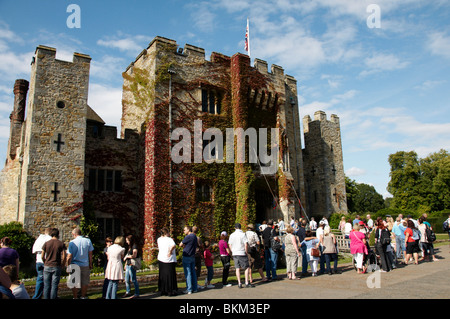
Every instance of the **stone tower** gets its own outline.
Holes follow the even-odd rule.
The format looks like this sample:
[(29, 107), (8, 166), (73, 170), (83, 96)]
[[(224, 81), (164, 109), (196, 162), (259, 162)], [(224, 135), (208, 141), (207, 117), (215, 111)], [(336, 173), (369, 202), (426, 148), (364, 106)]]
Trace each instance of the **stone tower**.
[(85, 172), (85, 152), (87, 103), (90, 61), (90, 56), (74, 53), (72, 62), (56, 60), (56, 49), (38, 45), (32, 63), (28, 107), (22, 140), (18, 142), (19, 122), (23, 121), (25, 92), (25, 82), (16, 83), (18, 104), (13, 111), (9, 153), (10, 168), (17, 168), (8, 176), (8, 164), (2, 172), (2, 184), (10, 189), (10, 195), (15, 194), (17, 204), (2, 208), (2, 214), (12, 216), (14, 220), (22, 222), (25, 228), (36, 236), (47, 227), (57, 227), (60, 231), (60, 238), (64, 240), (70, 239), (70, 232), (82, 212)]
[(324, 111), (317, 111), (314, 115), (314, 122), (308, 115), (303, 118), (303, 123), (305, 146), (303, 153), (304, 161), (304, 170), (306, 186), (308, 190), (307, 201), (310, 215), (318, 217), (329, 216), (333, 213), (347, 213), (345, 182), (340, 127), (339, 119), (337, 115), (332, 114), (329, 121)]

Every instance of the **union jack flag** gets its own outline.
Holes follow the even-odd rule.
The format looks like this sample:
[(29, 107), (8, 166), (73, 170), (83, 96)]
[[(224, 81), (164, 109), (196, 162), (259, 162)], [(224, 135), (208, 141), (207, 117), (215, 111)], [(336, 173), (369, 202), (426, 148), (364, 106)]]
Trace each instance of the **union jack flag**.
[(249, 34), (249, 21), (247, 18), (247, 25), (245, 37), (245, 45), (244, 47), (245, 51), (249, 52), (249, 56), (250, 55), (250, 51)]

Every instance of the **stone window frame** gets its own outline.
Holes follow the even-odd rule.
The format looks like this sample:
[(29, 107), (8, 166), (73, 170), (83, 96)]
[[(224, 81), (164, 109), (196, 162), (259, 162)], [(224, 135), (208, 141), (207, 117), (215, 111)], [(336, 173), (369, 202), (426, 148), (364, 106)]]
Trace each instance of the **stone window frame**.
[(123, 193), (123, 171), (121, 170), (107, 168), (97, 167), (98, 168), (92, 167), (87, 170), (88, 174), (88, 190), (91, 191), (106, 192)]
[(200, 87), (200, 99), (201, 103), (200, 107), (202, 112), (216, 115), (220, 115), (222, 113), (222, 109), (223, 93), (219, 91), (221, 90), (216, 89), (212, 89), (204, 87)]

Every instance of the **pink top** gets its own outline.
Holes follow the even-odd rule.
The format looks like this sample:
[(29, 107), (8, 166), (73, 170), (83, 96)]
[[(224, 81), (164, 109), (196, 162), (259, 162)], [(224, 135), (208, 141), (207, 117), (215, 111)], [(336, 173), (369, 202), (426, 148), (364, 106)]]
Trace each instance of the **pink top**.
[(228, 249), (228, 245), (226, 241), (224, 240), (220, 240), (219, 243), (219, 249), (220, 255), (228, 256), (229, 255), (226, 249), (227, 247)]
[(367, 254), (367, 248), (363, 241), (365, 238), (365, 234), (359, 231), (351, 231), (349, 236), (350, 240), (350, 250), (351, 254), (362, 253)]
[(208, 250), (210, 249), (205, 249), (204, 251), (204, 255), (205, 265), (206, 267), (211, 266), (213, 266), (213, 259), (211, 259), (212, 255), (210, 251)]

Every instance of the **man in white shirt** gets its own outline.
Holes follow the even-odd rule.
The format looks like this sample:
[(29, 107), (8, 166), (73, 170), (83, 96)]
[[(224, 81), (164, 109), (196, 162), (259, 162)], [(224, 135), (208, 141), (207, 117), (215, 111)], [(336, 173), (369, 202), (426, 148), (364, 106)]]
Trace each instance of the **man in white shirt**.
[(44, 285), (43, 279), (44, 263), (42, 259), (42, 248), (45, 242), (49, 241), (51, 238), (50, 234), (51, 228), (46, 228), (44, 234), (39, 235), (39, 236), (34, 243), (32, 249), (32, 253), (36, 255), (36, 269), (37, 275), (36, 280), (35, 293), (31, 299), (38, 299), (42, 298)]
[(312, 231), (316, 231), (317, 227), (317, 223), (314, 219), (314, 217), (311, 217), (310, 224), (310, 230)]
[(367, 225), (369, 229), (369, 232), (371, 232), (374, 226), (374, 222), (371, 218), (370, 214), (368, 214), (366, 215)]
[(245, 276), (245, 288), (254, 287), (254, 285), (249, 282), (249, 271), (252, 271), (249, 267), (248, 252), (248, 242), (247, 238), (245, 234), (241, 229), (241, 225), (237, 222), (235, 225), (235, 232), (232, 233), (229, 238), (228, 244), (232, 253), (233, 259), (235, 263), (236, 275), (238, 282), (238, 287), (242, 288), (240, 271), (243, 267)]

